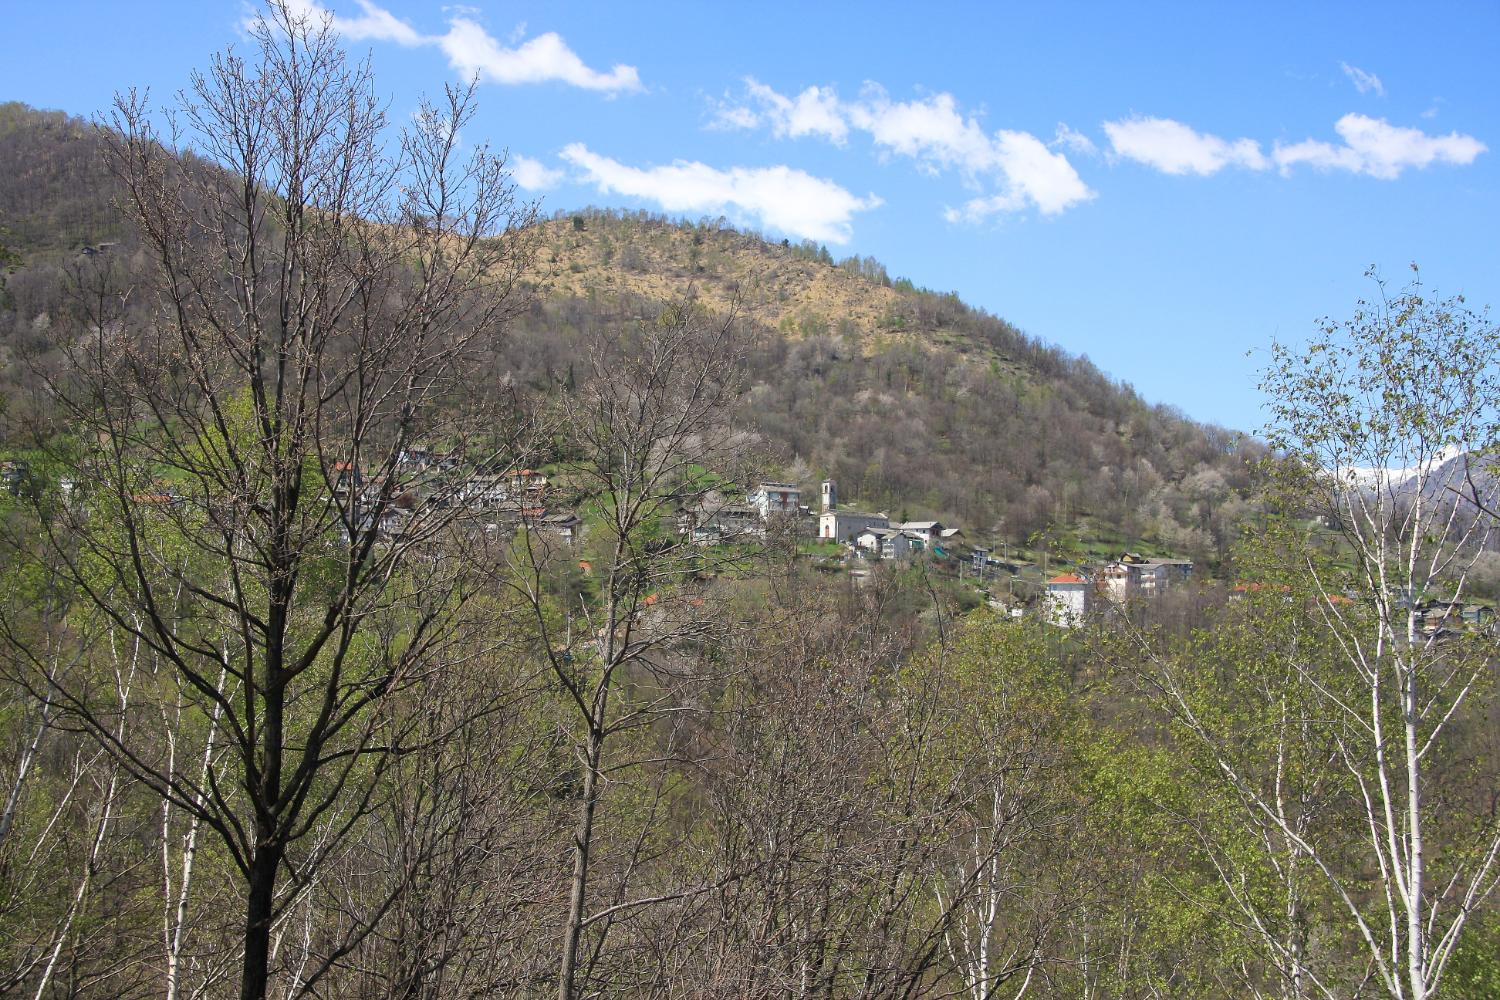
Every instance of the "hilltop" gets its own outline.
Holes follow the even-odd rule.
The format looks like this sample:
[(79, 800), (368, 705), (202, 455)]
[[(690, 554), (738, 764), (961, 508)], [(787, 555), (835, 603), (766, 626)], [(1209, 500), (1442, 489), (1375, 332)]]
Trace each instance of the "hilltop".
[(1059, 355), (1000, 319), (965, 305), (956, 293), (937, 293), (889, 276), (885, 266), (871, 257), (850, 256), (836, 261), (826, 247), (812, 242), (770, 241), (757, 232), (737, 230), (722, 218), (690, 222), (651, 213), (590, 208), (559, 213), (537, 224), (536, 286), (550, 299), (632, 297), (661, 301), (690, 295), (711, 311), (722, 312), (732, 307), (748, 321), (795, 341), (832, 334), (868, 355), (912, 340), (980, 356), (1007, 371), (1022, 372), (1048, 354)]

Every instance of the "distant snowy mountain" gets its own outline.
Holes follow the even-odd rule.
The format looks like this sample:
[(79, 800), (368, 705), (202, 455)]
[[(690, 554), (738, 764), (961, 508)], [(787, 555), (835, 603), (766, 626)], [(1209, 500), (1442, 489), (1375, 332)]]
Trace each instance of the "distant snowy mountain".
[[(1367, 488), (1388, 484), (1400, 492), (1411, 488), (1414, 480), (1418, 478), (1418, 468), (1354, 467), (1345, 470), (1345, 475), (1356, 485)], [(1457, 449), (1438, 451), (1434, 457), (1439, 464), (1439, 468), (1462, 457), (1465, 453)]]
[(1471, 510), (1477, 503), (1493, 511), (1500, 506), (1500, 457), (1493, 454), (1479, 455), (1471, 452), (1458, 454), (1431, 469), (1424, 482), (1419, 484), (1419, 476), (1410, 470), (1398, 488), (1398, 493), (1415, 494), (1419, 488), (1427, 498), (1460, 503)]

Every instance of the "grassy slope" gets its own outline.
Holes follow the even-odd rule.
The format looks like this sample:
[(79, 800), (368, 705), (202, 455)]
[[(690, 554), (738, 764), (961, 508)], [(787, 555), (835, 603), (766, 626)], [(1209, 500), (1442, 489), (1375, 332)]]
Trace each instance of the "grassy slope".
[(744, 318), (795, 339), (817, 333), (843, 336), (867, 354), (913, 338), (1016, 371), (1024, 367), (995, 346), (942, 323), (925, 322), (917, 293), (901, 290), (841, 267), (818, 261), (794, 247), (765, 241), (758, 235), (733, 230), (618, 217), (589, 211), (580, 230), (568, 216), (538, 224), (537, 287), (548, 297), (602, 298), (636, 296), (659, 301), (692, 295), (708, 309), (719, 313), (735, 304)]

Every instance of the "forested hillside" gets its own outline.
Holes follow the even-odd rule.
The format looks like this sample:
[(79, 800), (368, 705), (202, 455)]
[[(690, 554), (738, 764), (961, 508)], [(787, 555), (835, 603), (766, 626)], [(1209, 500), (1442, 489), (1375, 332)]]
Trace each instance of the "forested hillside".
[(593, 211), (561, 216), (541, 226), (539, 309), (520, 326), (521, 358), (537, 358), (533, 379), (563, 372), (565, 357), (547, 350), (547, 339), (571, 336), (597, 322), (636, 314), (632, 300), (693, 293), (715, 310), (734, 305), (761, 331), (751, 358), (746, 414), (776, 448), (790, 476), (807, 484), (831, 474), (847, 496), (879, 509), (950, 518), (987, 534), (996, 528), (1014, 542), (1047, 525), (1071, 526), (1082, 520), (1204, 558), (1222, 557), (1246, 508), (1240, 503), (1262, 451), (1244, 435), (1192, 422), (1167, 406), (1152, 406), (1087, 362), (947, 295), (892, 282), (876, 262), (854, 258), (836, 264), (823, 248), (769, 243), (715, 221), (676, 224), (648, 216)]
[[(962, 302), (957, 295), (916, 289), (867, 258), (834, 262), (824, 248), (771, 243), (718, 221), (676, 222), (644, 214), (589, 210), (561, 214), (536, 226), (532, 305), (509, 329), (492, 376), (514, 378), (541, 392), (563, 384), (586, 336), (627, 328), (666, 303), (693, 300), (710, 315), (734, 310), (750, 333), (743, 416), (762, 436), (776, 475), (796, 480), (810, 493), (821, 478), (836, 478), (844, 498), (874, 509), (961, 523), (977, 538), (1016, 544), (1047, 527), (1110, 537), (1125, 547), (1159, 548), (1216, 564), (1224, 558), (1242, 520), (1261, 447), (1242, 434), (1193, 422), (1168, 406), (1149, 404), (1087, 362)], [(143, 266), (112, 202), (120, 195), (98, 155), (98, 140), (88, 123), (11, 104), (0, 107), (5, 139), (0, 179), (0, 215), (23, 265), (9, 277), (0, 324), (0, 349), (46, 348), (40, 333), (68, 304), (69, 272), (96, 243), (119, 241), (106, 251), (124, 272)], [(24, 380), (12, 364), (4, 376), (13, 405), (24, 406)]]

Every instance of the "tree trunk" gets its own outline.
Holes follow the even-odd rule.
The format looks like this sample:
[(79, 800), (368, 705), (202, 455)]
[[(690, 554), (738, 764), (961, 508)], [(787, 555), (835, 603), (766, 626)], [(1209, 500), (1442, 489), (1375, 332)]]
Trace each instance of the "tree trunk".
[(575, 980), (578, 962), (578, 948), (583, 928), (587, 880), (590, 861), (593, 819), (598, 795), (598, 771), (603, 735), (591, 726), (586, 752), (586, 766), (580, 806), (578, 826), (575, 832), (573, 873), (570, 890), (569, 911), (565, 927), (559, 975), (558, 1000), (572, 1000), (575, 995)]
[(284, 689), (281, 676), (288, 602), (273, 590), (269, 620), (271, 641), (265, 655), (266, 682), (263, 689), (264, 719), (260, 742), (261, 755), (259, 780), (252, 789), (256, 819), (256, 844), (247, 875), (247, 902), (241, 1000), (265, 1000), (268, 988), (271, 932), (273, 923), (276, 881), (286, 848), (280, 827), (279, 807), (282, 790), (281, 772), (285, 742), (284, 719)]
[(265, 1000), (268, 987), (271, 931), (273, 922), (275, 881), (284, 851), (278, 843), (260, 847), (251, 863), (248, 879), (247, 910), (244, 937), (244, 959), (242, 975), (241, 1000)]

